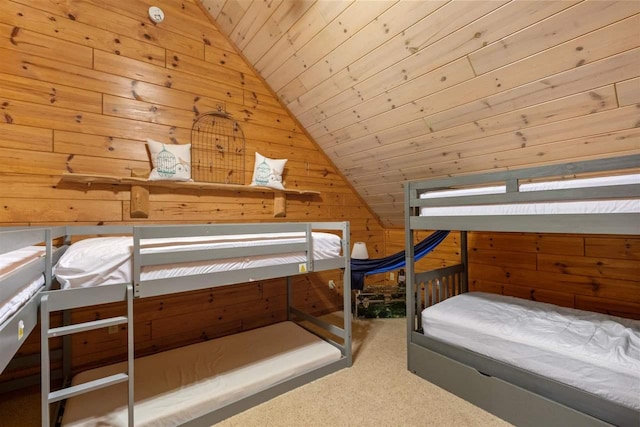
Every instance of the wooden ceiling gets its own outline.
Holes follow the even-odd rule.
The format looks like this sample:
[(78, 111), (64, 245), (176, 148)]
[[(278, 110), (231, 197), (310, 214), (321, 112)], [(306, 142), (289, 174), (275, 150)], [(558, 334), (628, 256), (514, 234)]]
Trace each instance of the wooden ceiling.
[(387, 227), (403, 227), (403, 183), (408, 180), (528, 166), (585, 158), (606, 157), (640, 152), (640, 1), (469, 1), (201, 0), (219, 27), (237, 47)]

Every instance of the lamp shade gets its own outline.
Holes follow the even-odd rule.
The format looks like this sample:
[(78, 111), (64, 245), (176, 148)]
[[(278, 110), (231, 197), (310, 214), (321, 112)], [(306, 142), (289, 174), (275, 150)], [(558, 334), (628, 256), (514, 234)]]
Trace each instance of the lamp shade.
[(352, 249), (351, 258), (356, 259), (367, 259), (370, 257), (369, 256), (365, 242), (355, 242)]

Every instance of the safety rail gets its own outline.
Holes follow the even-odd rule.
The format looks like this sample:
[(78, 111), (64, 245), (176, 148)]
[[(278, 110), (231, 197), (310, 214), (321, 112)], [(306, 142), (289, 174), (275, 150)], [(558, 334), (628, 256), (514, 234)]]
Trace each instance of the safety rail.
[(415, 304), (412, 305), (413, 309), (411, 315), (415, 317), (416, 321), (416, 330), (422, 329), (420, 313), (423, 309), (436, 304), (450, 297), (463, 293), (467, 291), (467, 286), (465, 276), (465, 269), (463, 264), (459, 264), (448, 267), (415, 274), (414, 298)]

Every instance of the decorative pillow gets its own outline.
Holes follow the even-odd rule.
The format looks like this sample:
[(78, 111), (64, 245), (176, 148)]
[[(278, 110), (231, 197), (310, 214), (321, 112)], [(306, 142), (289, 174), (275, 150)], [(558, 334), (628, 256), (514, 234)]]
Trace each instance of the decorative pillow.
[(255, 162), (253, 176), (251, 184), (253, 186), (265, 186), (281, 190), (285, 190), (282, 181), (282, 175), (284, 167), (288, 159), (271, 159), (263, 156), (256, 152), (255, 157)]
[(191, 144), (165, 144), (149, 139), (148, 138), (147, 143), (151, 156), (152, 164), (153, 168), (149, 176), (148, 180), (152, 181), (159, 180), (186, 181), (191, 181)]

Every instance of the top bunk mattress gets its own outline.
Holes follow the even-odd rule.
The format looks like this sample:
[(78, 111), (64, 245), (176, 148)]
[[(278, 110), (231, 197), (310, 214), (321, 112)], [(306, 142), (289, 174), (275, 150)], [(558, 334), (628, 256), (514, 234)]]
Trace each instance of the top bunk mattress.
[[(606, 213), (640, 213), (640, 199), (587, 200), (583, 201), (536, 203), (528, 203), (440, 207), (424, 207), (420, 209), (420, 216), (452, 216), (499, 215), (531, 215), (554, 214), (583, 214)], [(640, 174), (625, 175), (529, 183), (519, 185), (519, 192), (530, 192), (551, 190), (588, 188), (635, 184), (640, 184)], [(426, 192), (420, 195), (420, 199), (429, 199), (501, 194), (506, 194), (506, 186), (488, 186)]]
[[(45, 281), (44, 275), (39, 275), (35, 280), (26, 280), (22, 286), (17, 289), (8, 290), (0, 289), (0, 323), (4, 322), (26, 302), (44, 285)], [(46, 249), (44, 246), (29, 246), (24, 248), (1, 254), (0, 257), (0, 281), (8, 276), (22, 266), (45, 255)]]
[[(101, 237), (85, 239), (71, 245), (54, 267), (54, 274), (63, 289), (125, 283), (132, 283), (132, 265), (133, 239), (130, 235), (120, 237)], [(191, 237), (141, 240), (141, 254), (157, 254), (169, 252), (212, 249), (220, 249), (250, 247), (265, 245), (301, 243), (306, 242), (305, 233), (277, 233)], [(246, 257), (227, 258), (208, 261), (190, 262), (143, 267), (140, 280), (151, 280), (211, 273), (302, 262), (308, 260), (305, 251)], [(330, 233), (314, 232), (312, 236), (313, 240), (313, 260), (319, 260), (340, 257), (341, 245), (341, 237)]]
[(477, 292), (470, 292), (453, 297), (425, 309), (422, 313), (423, 330), (425, 335), (472, 351), (575, 387), (636, 410), (640, 410), (640, 321), (556, 306), (549, 304), (500, 295)]
[[(135, 360), (135, 426), (175, 426), (266, 389), (274, 385), (339, 360), (342, 353), (335, 347), (291, 322), (282, 322), (253, 330), (159, 353)], [(121, 383), (101, 390), (99, 398), (92, 393), (77, 396), (68, 400), (62, 422), (66, 426), (127, 426), (127, 383)], [(126, 363), (120, 363), (80, 373), (74, 377), (73, 385), (126, 371)]]

